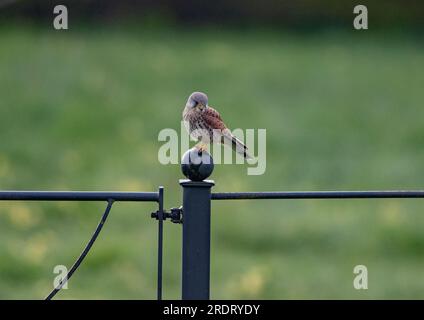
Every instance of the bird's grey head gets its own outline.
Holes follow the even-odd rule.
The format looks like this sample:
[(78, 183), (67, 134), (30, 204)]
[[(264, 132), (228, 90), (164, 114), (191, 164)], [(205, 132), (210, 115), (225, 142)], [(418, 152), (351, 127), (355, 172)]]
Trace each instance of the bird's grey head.
[(188, 99), (186, 105), (187, 106), (191, 108), (197, 107), (198, 106), (203, 107), (207, 107), (208, 105), (208, 98), (206, 94), (201, 92), (193, 92)]

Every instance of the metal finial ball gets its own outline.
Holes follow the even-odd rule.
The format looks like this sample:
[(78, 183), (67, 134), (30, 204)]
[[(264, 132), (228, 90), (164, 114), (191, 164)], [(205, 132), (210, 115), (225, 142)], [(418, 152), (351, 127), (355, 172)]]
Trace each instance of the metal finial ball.
[(203, 151), (198, 149), (194, 147), (186, 152), (183, 156), (182, 161), (181, 168), (184, 175), (189, 179), (193, 181), (202, 181), (208, 178), (212, 174), (214, 167), (213, 159), (207, 151)]

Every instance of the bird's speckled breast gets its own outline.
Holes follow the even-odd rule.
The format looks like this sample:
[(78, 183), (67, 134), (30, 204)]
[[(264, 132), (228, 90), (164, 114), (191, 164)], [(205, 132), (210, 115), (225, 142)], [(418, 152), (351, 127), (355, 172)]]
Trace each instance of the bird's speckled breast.
[(201, 139), (203, 140), (212, 138), (213, 134), (212, 128), (208, 125), (203, 116), (203, 112), (207, 109), (201, 109), (195, 108), (189, 109), (186, 107), (183, 113), (183, 118), (185, 126), (191, 136), (195, 139), (203, 138)]

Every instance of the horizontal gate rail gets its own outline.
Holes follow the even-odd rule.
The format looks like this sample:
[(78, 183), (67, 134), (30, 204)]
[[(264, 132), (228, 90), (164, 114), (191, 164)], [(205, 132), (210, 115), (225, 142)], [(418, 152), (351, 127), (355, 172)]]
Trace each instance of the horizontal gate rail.
[(144, 201), (155, 202), (159, 202), (159, 192), (119, 192), (75, 191), (0, 191), (0, 201), (107, 201), (111, 200), (128, 202), (129, 201), (135, 201), (139, 202)]
[(355, 199), (378, 198), (424, 198), (424, 190), (392, 190), (388, 191), (306, 191), (284, 192), (251, 192), (217, 193), (211, 193), (211, 200), (237, 200), (260, 199)]

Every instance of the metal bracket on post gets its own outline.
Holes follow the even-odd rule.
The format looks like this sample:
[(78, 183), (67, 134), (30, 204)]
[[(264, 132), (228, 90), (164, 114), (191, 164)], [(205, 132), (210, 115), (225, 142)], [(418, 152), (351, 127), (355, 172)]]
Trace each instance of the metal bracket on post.
[[(164, 222), (168, 217), (173, 223), (181, 224), (183, 220), (182, 216), (183, 214), (182, 206), (178, 208), (171, 208), (170, 211), (163, 211), (163, 218)], [(157, 211), (151, 213), (151, 217), (157, 219), (155, 220), (159, 220), (159, 211)]]
[(211, 222), (211, 189), (214, 185), (214, 181), (208, 180), (202, 181), (180, 180), (180, 184), (183, 188), (183, 207), (184, 215), (183, 232), (182, 265), (182, 300), (208, 300), (210, 297), (210, 244)]

